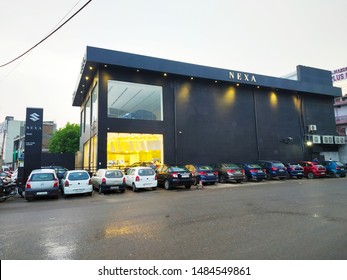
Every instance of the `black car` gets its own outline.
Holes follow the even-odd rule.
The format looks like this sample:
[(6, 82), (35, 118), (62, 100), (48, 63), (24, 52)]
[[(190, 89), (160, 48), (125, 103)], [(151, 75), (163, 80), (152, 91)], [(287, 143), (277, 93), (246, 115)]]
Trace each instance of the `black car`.
[(165, 164), (160, 166), (159, 166), (156, 170), (158, 185), (162, 185), (168, 190), (174, 188), (172, 187), (181, 186), (185, 186), (185, 188), (189, 189), (194, 183), (194, 179), (191, 173), (186, 167), (174, 165)]
[(287, 169), (282, 162), (274, 160), (260, 160), (255, 163), (259, 165), (260, 165), (266, 173), (267, 179), (273, 179), (275, 178), (282, 179), (282, 180), (287, 178), (288, 176)]
[(220, 183), (233, 182), (240, 183), (245, 180), (245, 176), (244, 171), (240, 166), (234, 163), (216, 163), (218, 164), (213, 164), (211, 165), (214, 170), (218, 172), (219, 181)]

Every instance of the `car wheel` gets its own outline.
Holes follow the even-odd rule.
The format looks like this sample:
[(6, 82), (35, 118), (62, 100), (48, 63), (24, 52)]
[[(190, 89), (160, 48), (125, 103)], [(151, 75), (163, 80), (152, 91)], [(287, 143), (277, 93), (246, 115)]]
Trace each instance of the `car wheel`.
[(309, 179), (313, 179), (314, 178), (314, 174), (311, 172), (310, 171), (307, 175), (308, 180)]
[(191, 185), (185, 185), (186, 190), (187, 189), (190, 189), (191, 187)]
[(132, 183), (132, 188), (133, 192), (136, 192), (137, 190), (135, 183)]
[(223, 175), (222, 174), (219, 178), (219, 182), (222, 183), (226, 183), (226, 177)]
[(168, 180), (165, 180), (164, 183), (164, 187), (166, 190), (170, 190), (171, 188), (170, 184)]

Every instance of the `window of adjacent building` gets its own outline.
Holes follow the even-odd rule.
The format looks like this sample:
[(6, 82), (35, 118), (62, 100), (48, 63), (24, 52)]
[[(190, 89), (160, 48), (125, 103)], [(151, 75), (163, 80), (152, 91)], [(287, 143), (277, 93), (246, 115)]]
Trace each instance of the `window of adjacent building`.
[(107, 136), (107, 164), (109, 168), (121, 168), (129, 166), (134, 163), (139, 162), (151, 162), (157, 164), (163, 162), (163, 134), (150, 134), (128, 133), (113, 133), (109, 132)]
[(163, 121), (162, 96), (162, 87), (160, 86), (151, 85), (118, 81), (112, 80), (108, 80), (108, 117), (112, 118), (135, 119), (159, 121)]

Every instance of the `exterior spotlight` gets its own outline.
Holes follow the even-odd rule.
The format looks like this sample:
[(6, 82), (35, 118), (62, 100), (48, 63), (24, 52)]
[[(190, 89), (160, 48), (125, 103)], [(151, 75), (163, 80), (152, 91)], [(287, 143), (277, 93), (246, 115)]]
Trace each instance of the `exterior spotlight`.
[(307, 141), (306, 144), (307, 146), (311, 147), (313, 144), (313, 142), (311, 141)]

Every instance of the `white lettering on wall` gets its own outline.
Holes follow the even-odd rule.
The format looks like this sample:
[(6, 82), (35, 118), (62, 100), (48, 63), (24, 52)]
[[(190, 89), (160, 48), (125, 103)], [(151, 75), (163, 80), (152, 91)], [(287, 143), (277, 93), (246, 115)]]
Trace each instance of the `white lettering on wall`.
[(256, 83), (256, 77), (252, 74), (250, 74), (238, 72), (229, 71), (229, 79), (240, 81), (252, 82)]

